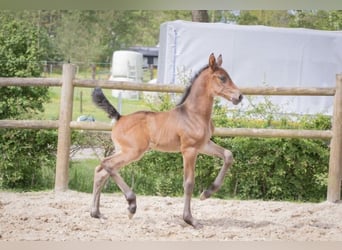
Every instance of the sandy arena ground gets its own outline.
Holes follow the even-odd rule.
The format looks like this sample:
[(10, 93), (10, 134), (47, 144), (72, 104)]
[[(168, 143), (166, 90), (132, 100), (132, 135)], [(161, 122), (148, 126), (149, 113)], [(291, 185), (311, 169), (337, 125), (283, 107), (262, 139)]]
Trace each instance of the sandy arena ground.
[(7, 192), (0, 192), (0, 241), (32, 240), (59, 241), (82, 240), (86, 241), (103, 240), (122, 240), (126, 241), (139, 240), (194, 240), (227, 241), (256, 240), (260, 241), (279, 240), (304, 241), (321, 241), (342, 240), (342, 204), (334, 204), (326, 202), (316, 204), (304, 203), (248, 201), (209, 199), (204, 201), (193, 198), (193, 215), (205, 226), (197, 231), (182, 221), (183, 198), (138, 196), (138, 209), (134, 218), (129, 221), (126, 210), (127, 204), (122, 194), (101, 194), (101, 212), (107, 216), (106, 220), (92, 219), (89, 214), (91, 194), (69, 191), (62, 194), (56, 194), (52, 191), (45, 192), (15, 193)]

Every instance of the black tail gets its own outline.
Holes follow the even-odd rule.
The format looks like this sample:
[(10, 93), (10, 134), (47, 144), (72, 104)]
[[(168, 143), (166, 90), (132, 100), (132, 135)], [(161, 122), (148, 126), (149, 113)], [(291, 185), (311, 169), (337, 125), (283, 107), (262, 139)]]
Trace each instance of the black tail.
[(105, 111), (108, 115), (108, 117), (117, 120), (119, 120), (121, 116), (119, 113), (108, 100), (103, 93), (101, 88), (99, 87), (97, 87), (93, 90), (92, 95), (92, 99), (93, 101), (96, 105), (97, 106)]

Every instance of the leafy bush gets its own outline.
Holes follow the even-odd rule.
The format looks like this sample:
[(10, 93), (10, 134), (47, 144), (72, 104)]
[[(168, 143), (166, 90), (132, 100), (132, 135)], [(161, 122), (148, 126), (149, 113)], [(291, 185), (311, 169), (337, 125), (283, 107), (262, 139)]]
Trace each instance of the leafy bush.
[[(40, 75), (40, 65), (39, 61), (41, 57), (42, 53), (38, 43), (40, 37), (35, 26), (31, 24), (20, 21), (14, 20), (4, 17), (0, 17), (0, 77), (36, 77)], [(48, 100), (48, 87), (0, 87), (0, 119), (11, 118), (15, 118), (21, 115), (29, 113), (35, 113), (43, 110), (43, 103)]]
[(101, 148), (103, 151), (103, 155), (97, 155), (97, 158), (100, 159), (104, 157), (106, 157), (110, 155), (114, 152), (114, 145), (111, 139), (110, 132), (92, 131), (77, 131), (73, 130), (72, 133), (71, 139), (73, 144), (72, 147), (71, 151), (71, 155), (84, 148), (91, 148), (95, 151), (96, 148)]
[[(221, 190), (217, 195), (220, 197), (236, 197), (244, 199), (263, 199), (286, 200), (316, 201), (324, 199), (326, 194), (329, 156), (329, 150), (328, 143), (322, 140), (304, 139), (257, 138), (239, 137), (233, 138), (213, 138), (218, 144), (232, 151), (234, 156), (235, 161), (229, 173)], [(303, 116), (298, 119), (286, 116), (276, 116), (274, 112), (282, 109), (274, 105), (270, 102), (269, 98), (265, 98), (264, 101), (254, 106), (254, 108), (244, 113), (234, 113), (230, 119), (228, 117), (220, 115), (216, 117), (216, 122), (225, 127), (243, 127), (293, 129), (315, 129), (326, 130), (331, 128), (331, 117), (320, 114), (313, 116)], [(227, 112), (223, 107), (217, 106), (216, 109), (223, 113)]]
[[(51, 188), (54, 182), (54, 171), (56, 159), (57, 135), (57, 131), (19, 129), (0, 129), (0, 135), (1, 139), (0, 144), (0, 153), (1, 157), (0, 168), (0, 188), (13, 188), (28, 189)], [(41, 50), (38, 43), (39, 39), (39, 35), (34, 24), (14, 20), (6, 16), (0, 16), (0, 77), (28, 77), (40, 75), (40, 66), (39, 62), (41, 55)], [(43, 103), (48, 100), (48, 88), (44, 87), (0, 87), (0, 119), (29, 119), (43, 110)]]
[(27, 129), (23, 130), (13, 129), (1, 129), (0, 134), (2, 140), (0, 144), (1, 159), (0, 164), (0, 188), (37, 189), (53, 188), (54, 178), (54, 172), (56, 160), (57, 132), (55, 131), (41, 130), (31, 130)]
[(235, 160), (230, 172), (227, 176), (224, 187), (219, 194), (220, 197), (236, 197), (244, 199), (261, 199), (284, 200), (318, 201), (324, 199), (326, 192), (326, 181), (328, 170), (329, 150), (324, 142), (319, 140), (299, 139), (259, 138), (236, 138), (229, 139), (215, 138), (218, 143), (232, 150)]

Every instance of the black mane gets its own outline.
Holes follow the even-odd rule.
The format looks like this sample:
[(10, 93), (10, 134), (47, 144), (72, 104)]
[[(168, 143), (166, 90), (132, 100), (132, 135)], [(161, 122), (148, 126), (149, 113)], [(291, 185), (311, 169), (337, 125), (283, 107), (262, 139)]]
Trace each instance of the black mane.
[(198, 77), (201, 73), (209, 67), (207, 64), (206, 66), (202, 67), (192, 78), (190, 81), (190, 83), (186, 88), (180, 101), (177, 105), (178, 106), (182, 105), (185, 101), (189, 95), (191, 91), (192, 86), (194, 82)]

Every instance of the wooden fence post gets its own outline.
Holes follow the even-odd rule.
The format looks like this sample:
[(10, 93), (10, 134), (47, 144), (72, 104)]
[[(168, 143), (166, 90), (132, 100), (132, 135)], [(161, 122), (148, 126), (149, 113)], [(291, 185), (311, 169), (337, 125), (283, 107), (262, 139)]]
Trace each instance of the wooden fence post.
[(55, 188), (55, 192), (66, 191), (68, 188), (68, 179), (69, 159), (69, 155), (71, 139), (71, 132), (70, 123), (72, 119), (73, 101), (73, 91), (74, 93), (73, 80), (75, 75), (76, 69), (75, 65), (69, 64), (63, 64), (63, 70), (62, 81), (61, 94), (60, 105), (59, 118), (58, 137), (57, 160), (56, 165)]
[(327, 200), (331, 202), (336, 202), (340, 200), (341, 196), (341, 189), (342, 167), (342, 74), (338, 74), (336, 77), (336, 88), (334, 100), (334, 105), (332, 127), (333, 136), (332, 137), (330, 150), (329, 169), (328, 181)]

